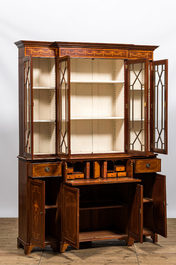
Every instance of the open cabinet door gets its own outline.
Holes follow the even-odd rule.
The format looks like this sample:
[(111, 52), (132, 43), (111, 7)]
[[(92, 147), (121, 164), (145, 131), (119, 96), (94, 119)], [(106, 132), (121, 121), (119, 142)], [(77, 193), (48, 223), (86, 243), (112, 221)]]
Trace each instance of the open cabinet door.
[(64, 185), (63, 186), (63, 211), (62, 215), (63, 221), (63, 241), (64, 241), (70, 245), (71, 245), (77, 249), (79, 249), (79, 189), (78, 189)]
[(67, 56), (66, 57), (56, 58), (56, 88), (57, 86), (56, 93), (56, 100), (57, 98), (56, 107), (57, 105), (56, 118), (57, 122), (56, 129), (56, 145), (57, 155), (60, 157), (66, 157), (68, 158), (70, 154), (70, 58), (71, 57)]
[(150, 127), (151, 151), (159, 153), (166, 154), (168, 153), (167, 136), (168, 125), (167, 127), (168, 119), (168, 60), (162, 60), (160, 61), (156, 61), (152, 62), (150, 66), (151, 88), (150, 95), (151, 101), (150, 118), (151, 122)]
[(32, 57), (30, 56), (28, 56), (23, 59), (23, 71), (24, 79), (24, 156), (32, 158), (33, 156), (33, 96), (32, 89), (33, 85), (32, 62)]
[(30, 200), (30, 209), (29, 220), (30, 218), (29, 225), (30, 225), (29, 230), (30, 243), (34, 243), (33, 244), (42, 248), (45, 248), (45, 182), (40, 180), (37, 180), (29, 179)]
[(138, 184), (136, 185), (132, 185), (130, 188), (130, 203), (129, 201), (130, 209), (130, 216), (129, 233), (129, 237), (130, 237), (141, 243), (143, 242), (143, 186), (142, 186)]
[(139, 59), (137, 60), (128, 60), (126, 64), (126, 100), (125, 105), (126, 109), (125, 113), (127, 122), (126, 123), (126, 152), (132, 155), (148, 155), (148, 59)]
[(153, 201), (154, 219), (154, 232), (161, 235), (162, 236), (167, 237), (167, 231), (166, 212), (166, 178), (164, 175), (156, 174), (156, 176), (153, 188)]

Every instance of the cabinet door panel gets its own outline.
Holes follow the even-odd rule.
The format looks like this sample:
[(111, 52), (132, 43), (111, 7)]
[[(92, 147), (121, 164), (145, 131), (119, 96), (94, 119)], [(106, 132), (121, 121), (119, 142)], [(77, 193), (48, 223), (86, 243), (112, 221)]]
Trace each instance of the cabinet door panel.
[(79, 190), (75, 188), (69, 187), (65, 185), (63, 185), (63, 240), (74, 247), (78, 249), (79, 249)]
[(56, 114), (57, 124), (56, 128), (57, 134), (56, 146), (57, 154), (60, 156), (64, 157), (68, 157), (70, 154), (70, 57), (66, 56), (58, 59), (57, 57), (56, 61), (56, 65), (57, 65), (56, 69), (57, 73), (56, 75), (57, 81), (56, 80), (57, 90), (57, 96), (56, 94), (57, 102), (57, 110)]
[(140, 59), (138, 60), (131, 60), (127, 61), (126, 70), (127, 68), (126, 79), (126, 118), (129, 122), (126, 122), (126, 151), (131, 154), (136, 155), (148, 155), (148, 59)]
[(153, 200), (154, 218), (154, 232), (159, 234), (165, 237), (167, 237), (167, 231), (166, 212), (166, 178), (164, 175), (156, 174), (156, 176), (153, 188)]
[(24, 155), (31, 158), (33, 155), (33, 106), (33, 95), (32, 90), (33, 84), (32, 65), (32, 57), (30, 56), (23, 58), (23, 65), (24, 73), (23, 71), (24, 79)]
[(167, 140), (168, 131), (167, 133), (168, 128), (167, 124), (168, 116), (168, 60), (162, 60), (160, 61), (156, 61), (151, 63), (150, 67), (151, 85), (151, 110), (150, 114), (151, 126), (150, 134), (151, 144), (151, 151), (159, 153), (167, 154), (167, 148), (168, 150), (167, 143), (168, 138)]
[(129, 232), (129, 236), (142, 243), (143, 241), (143, 186), (142, 186), (138, 184), (134, 186), (131, 186), (130, 191), (130, 221)]
[(30, 243), (34, 243), (33, 244), (42, 248), (45, 248), (45, 182), (38, 180), (29, 179), (30, 197), (30, 208), (29, 227), (30, 233), (29, 231), (30, 239)]

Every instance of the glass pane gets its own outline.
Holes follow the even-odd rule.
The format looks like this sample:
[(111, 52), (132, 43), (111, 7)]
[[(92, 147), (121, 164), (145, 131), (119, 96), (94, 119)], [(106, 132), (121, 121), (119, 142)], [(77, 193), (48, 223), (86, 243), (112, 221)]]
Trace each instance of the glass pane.
[(154, 79), (155, 77), (154, 84), (154, 99), (155, 97), (154, 104), (154, 118), (155, 122), (154, 139), (154, 148), (159, 149), (165, 149), (165, 119), (166, 115), (165, 100), (166, 102), (165, 93), (166, 86), (165, 81), (165, 65), (155, 65), (154, 72), (155, 70)]
[(33, 60), (33, 151), (34, 155), (51, 154), (56, 154), (56, 119), (55, 106), (56, 101), (55, 84), (55, 58), (44, 58), (34, 57)]
[(143, 63), (137, 63), (135, 64), (130, 64), (129, 69), (129, 91), (130, 89), (129, 96), (130, 119), (129, 128), (129, 137), (130, 147), (129, 145), (130, 150), (139, 151), (145, 151), (145, 136), (144, 115), (145, 106), (144, 97), (144, 84), (145, 64)]
[(24, 64), (24, 84), (25, 98), (26, 102), (25, 109), (25, 137), (24, 135), (25, 143), (25, 153), (31, 154), (31, 86), (30, 73), (31, 75), (30, 61), (26, 61)]
[(59, 149), (60, 153), (68, 154), (68, 65), (67, 61), (64, 61), (59, 63), (59, 72), (60, 78), (59, 82), (60, 96), (60, 120), (61, 120), (59, 132), (60, 136), (60, 142)]

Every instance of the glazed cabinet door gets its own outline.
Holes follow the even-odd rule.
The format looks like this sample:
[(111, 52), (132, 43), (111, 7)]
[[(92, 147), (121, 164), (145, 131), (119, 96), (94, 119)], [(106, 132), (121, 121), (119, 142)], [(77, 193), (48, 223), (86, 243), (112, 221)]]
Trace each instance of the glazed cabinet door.
[(32, 88), (33, 84), (32, 79), (33, 81), (32, 74), (32, 57), (30, 56), (23, 58), (23, 64), (24, 90), (24, 156), (29, 157), (31, 158), (33, 153), (33, 122), (32, 124), (33, 118), (33, 109), (32, 105), (33, 99)]
[(148, 59), (140, 59), (138, 60), (128, 60), (126, 64), (126, 100), (125, 104), (126, 126), (126, 152), (133, 155), (148, 155)]
[(56, 69), (57, 73), (56, 76), (56, 80), (57, 92), (56, 90), (57, 96), (56, 94), (57, 102), (57, 109), (56, 118), (57, 122), (56, 131), (57, 138), (56, 143), (56, 148), (58, 156), (67, 157), (70, 155), (70, 57), (66, 56), (67, 57), (57, 58), (56, 61)]
[(79, 249), (79, 189), (70, 187), (65, 185), (63, 185), (63, 211), (62, 215), (63, 221), (63, 240), (77, 249)]
[(165, 237), (167, 237), (167, 231), (166, 212), (166, 176), (158, 174), (156, 174), (156, 177), (154, 182), (153, 191), (153, 201), (154, 219), (154, 232), (159, 234)]
[(44, 181), (29, 179), (29, 192), (30, 196), (29, 199), (30, 203), (29, 208), (29, 233), (30, 243), (34, 243), (33, 244), (42, 248), (45, 248), (45, 183)]
[(129, 232), (129, 236), (137, 241), (142, 243), (143, 241), (143, 186), (142, 186), (138, 184), (136, 185), (132, 185), (130, 188), (130, 203), (129, 201), (130, 209), (130, 217)]
[(151, 63), (150, 67), (151, 85), (150, 84), (151, 89), (150, 93), (151, 103), (150, 113), (151, 127), (150, 133), (151, 145), (151, 151), (159, 153), (167, 154), (167, 148), (168, 150), (167, 144), (168, 138), (167, 140), (168, 131), (167, 133), (168, 127), (167, 122), (168, 118), (168, 60), (162, 60), (160, 61), (155, 61)]

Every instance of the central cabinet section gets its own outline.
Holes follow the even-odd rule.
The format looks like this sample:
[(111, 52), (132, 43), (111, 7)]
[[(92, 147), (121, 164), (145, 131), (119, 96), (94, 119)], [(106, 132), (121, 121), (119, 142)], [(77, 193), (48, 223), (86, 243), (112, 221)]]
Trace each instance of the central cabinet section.
[(71, 110), (71, 154), (90, 153), (103, 153), (124, 152), (124, 60), (94, 59), (78, 59), (72, 58), (70, 61), (70, 78)]
[(64, 218), (63, 225), (63, 240), (78, 249), (80, 242), (85, 242), (99, 240), (115, 239), (126, 240), (127, 243), (129, 239), (128, 235), (130, 231), (132, 237), (142, 242), (142, 228), (143, 226), (141, 217), (142, 209), (143, 187), (136, 182), (141, 182), (133, 179), (128, 183), (120, 183), (97, 185), (76, 185), (76, 183), (68, 183), (63, 185), (63, 214)]

